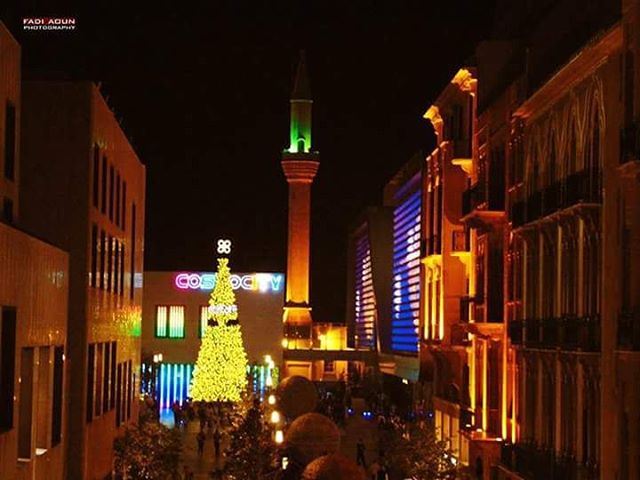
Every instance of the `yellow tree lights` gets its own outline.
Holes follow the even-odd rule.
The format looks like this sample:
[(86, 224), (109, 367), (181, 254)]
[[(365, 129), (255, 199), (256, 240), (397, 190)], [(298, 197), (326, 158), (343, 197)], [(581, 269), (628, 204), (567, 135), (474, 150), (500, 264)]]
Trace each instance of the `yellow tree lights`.
[[(219, 257), (216, 282), (209, 301), (209, 318), (208, 325), (204, 333), (197, 361), (195, 366), (191, 386), (190, 395), (194, 401), (231, 402), (238, 402), (241, 398), (241, 394), (246, 388), (247, 358), (242, 339), (241, 329), (238, 323), (238, 311), (232, 286), (228, 258)], [(218, 243), (218, 253), (225, 255), (230, 253), (230, 241), (221, 239)]]

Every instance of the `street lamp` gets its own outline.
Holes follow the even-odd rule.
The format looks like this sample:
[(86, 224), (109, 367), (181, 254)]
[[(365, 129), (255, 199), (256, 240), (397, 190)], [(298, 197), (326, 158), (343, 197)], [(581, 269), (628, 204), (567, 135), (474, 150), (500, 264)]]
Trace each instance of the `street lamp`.
[(275, 443), (278, 444), (282, 444), (284, 440), (283, 431), (281, 430), (277, 430), (275, 433)]
[(271, 414), (270, 421), (275, 424), (279, 423), (281, 419), (280, 413), (276, 410), (273, 410)]
[(271, 394), (268, 397), (268, 403), (269, 405), (273, 405), (277, 402), (276, 401), (275, 395)]

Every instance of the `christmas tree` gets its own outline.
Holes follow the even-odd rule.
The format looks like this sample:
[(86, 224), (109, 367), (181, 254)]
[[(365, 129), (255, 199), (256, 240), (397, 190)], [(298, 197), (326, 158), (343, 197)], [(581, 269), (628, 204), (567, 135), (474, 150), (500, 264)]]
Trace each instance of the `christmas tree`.
[[(193, 374), (190, 392), (191, 398), (195, 401), (236, 402), (241, 399), (241, 394), (246, 388), (247, 358), (243, 343), (241, 331), (238, 321), (238, 312), (232, 287), (228, 259), (221, 256), (218, 260), (218, 268), (215, 285), (209, 301), (209, 320), (203, 336), (202, 342)], [(220, 253), (220, 241), (218, 251)]]

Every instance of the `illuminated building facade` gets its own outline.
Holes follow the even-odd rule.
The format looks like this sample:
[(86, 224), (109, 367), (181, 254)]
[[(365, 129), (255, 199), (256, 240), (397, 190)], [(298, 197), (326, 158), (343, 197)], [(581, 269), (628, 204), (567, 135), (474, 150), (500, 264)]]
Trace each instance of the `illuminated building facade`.
[[(216, 274), (212, 272), (169, 272), (147, 271), (144, 276), (144, 290), (142, 316), (142, 345), (143, 379), (146, 383), (145, 390), (150, 392), (154, 390), (162, 408), (168, 408), (174, 400), (182, 402), (188, 395), (193, 367), (197, 359), (203, 333), (208, 321), (209, 298), (214, 287)], [(230, 279), (235, 294), (244, 345), (250, 365), (263, 365), (265, 356), (269, 355), (278, 367), (282, 360), (282, 309), (284, 304), (285, 278), (282, 273), (233, 273)], [(154, 363), (153, 357), (162, 354), (162, 360)], [(258, 376), (266, 374), (258, 372)]]
[(66, 479), (104, 478), (111, 475), (113, 467), (113, 440), (126, 425), (136, 421), (139, 389), (143, 246), (145, 193), (145, 170), (97, 87), (90, 82), (61, 82), (34, 81), (23, 83), (20, 191), (20, 225), (69, 252), (69, 310), (66, 346), (69, 410), (66, 425), (67, 430)]
[(390, 318), (392, 297), (391, 286), (391, 267), (393, 255), (393, 209), (389, 207), (370, 207), (358, 219), (348, 238), (348, 282), (346, 303), (347, 307), (347, 325), (349, 329), (349, 338), (354, 340), (352, 346), (358, 350), (386, 351), (390, 353), (391, 347), (390, 324), (384, 320)]
[(0, 216), (0, 478), (42, 478), (65, 479), (65, 453), (67, 445), (68, 377), (65, 372), (65, 351), (67, 339), (68, 265), (69, 258), (67, 253), (23, 232), (18, 209), (20, 194), (20, 160), (19, 121), (21, 113), (20, 90), (20, 47), (0, 21), (0, 199), (3, 204), (3, 212)]
[(422, 334), (421, 369), (431, 375), (423, 375), (431, 396), (425, 396), (426, 407), (434, 413), (435, 425), (440, 436), (451, 440), (451, 447), (462, 462), (468, 463), (469, 439), (462, 434), (476, 425), (475, 415), (483, 418), (483, 386), (474, 373), (483, 371), (476, 361), (475, 337), (486, 338), (486, 330), (481, 325), (485, 320), (481, 315), (482, 309), (470, 309), (471, 302), (481, 305), (481, 296), (476, 289), (476, 280), (482, 273), (472, 261), (471, 247), (477, 244), (473, 231), (464, 220), (466, 198), (461, 194), (469, 184), (468, 176), (472, 169), (475, 146), (477, 79), (473, 69), (465, 68), (459, 70), (424, 115), (432, 124), (436, 138), (436, 147), (425, 160), (425, 172), (422, 192), (425, 202), (422, 257), (424, 290), (422, 305)]

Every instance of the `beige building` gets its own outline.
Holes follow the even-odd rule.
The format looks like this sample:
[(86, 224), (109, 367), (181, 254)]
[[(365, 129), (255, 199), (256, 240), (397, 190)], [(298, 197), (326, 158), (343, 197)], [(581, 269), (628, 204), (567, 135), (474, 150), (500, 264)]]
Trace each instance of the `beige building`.
[(18, 212), (19, 185), (20, 47), (0, 22), (0, 199), (4, 208), (0, 217), (0, 478), (9, 480), (18, 479), (64, 479), (65, 452), (67, 443), (66, 420), (68, 412), (67, 377), (65, 373), (65, 356), (67, 325), (68, 280), (68, 256), (65, 252), (27, 234), (14, 225), (20, 223)]
[(145, 190), (145, 169), (97, 87), (89, 82), (44, 82), (27, 82), (23, 85), (20, 223), (28, 230), (69, 251), (69, 308), (66, 357), (68, 362), (69, 388), (68, 445), (65, 477), (76, 479), (103, 479), (111, 474), (113, 467), (113, 440), (125, 425), (136, 421), (139, 384)]

